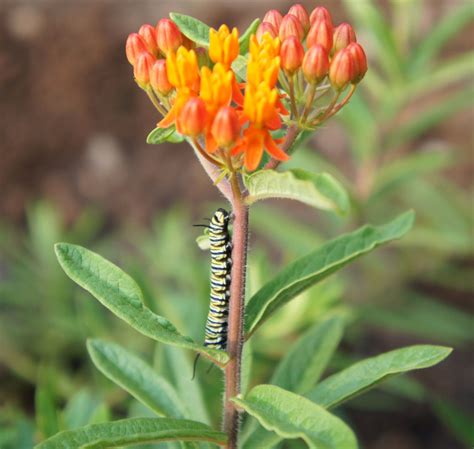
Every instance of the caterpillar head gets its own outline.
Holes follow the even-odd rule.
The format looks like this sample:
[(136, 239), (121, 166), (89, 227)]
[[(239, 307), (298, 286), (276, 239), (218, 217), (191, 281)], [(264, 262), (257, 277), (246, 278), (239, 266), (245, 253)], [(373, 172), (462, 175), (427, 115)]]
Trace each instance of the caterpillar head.
[(215, 220), (220, 224), (225, 225), (227, 225), (230, 219), (230, 213), (227, 211), (221, 208), (220, 208), (215, 212), (214, 216)]

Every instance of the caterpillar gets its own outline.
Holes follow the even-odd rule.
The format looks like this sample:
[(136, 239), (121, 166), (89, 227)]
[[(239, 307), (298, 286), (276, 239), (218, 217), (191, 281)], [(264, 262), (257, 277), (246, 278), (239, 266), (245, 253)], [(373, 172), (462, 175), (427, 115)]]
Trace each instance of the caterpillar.
[[(232, 245), (229, 234), (228, 227), (230, 219), (230, 213), (220, 207), (214, 214), (210, 220), (209, 227), (207, 225), (210, 244), (211, 262), (210, 287), (210, 305), (205, 330), (204, 346), (211, 348), (225, 350), (227, 346), (228, 315), (230, 292), (230, 284), (231, 278), (230, 271), (232, 264), (231, 254), (232, 250)], [(195, 369), (199, 354), (195, 358), (193, 374), (194, 379)]]

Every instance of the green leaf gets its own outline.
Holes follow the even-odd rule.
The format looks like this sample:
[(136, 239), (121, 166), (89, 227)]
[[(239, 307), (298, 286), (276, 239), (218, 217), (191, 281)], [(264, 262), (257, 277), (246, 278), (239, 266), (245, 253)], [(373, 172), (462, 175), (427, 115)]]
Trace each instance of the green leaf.
[(465, 413), (454, 405), (444, 400), (436, 400), (432, 402), (434, 410), (438, 417), (460, 442), (464, 443), (468, 447), (473, 447), (474, 443), (474, 417)]
[(162, 128), (158, 127), (151, 131), (147, 137), (146, 142), (149, 144), (160, 144), (169, 140), (175, 133), (175, 126), (171, 126), (167, 128)]
[(314, 326), (305, 334), (291, 347), (279, 364), (272, 377), (270, 383), (293, 392), (302, 394), (314, 386), (318, 381), (331, 358), (342, 337), (343, 331), (343, 320), (341, 316), (333, 316)]
[(242, 35), (239, 39), (240, 51), (240, 55), (244, 55), (248, 53), (249, 49), (250, 38), (252, 34), (255, 34), (261, 22), (259, 18), (256, 18), (250, 25), (247, 29)]
[[(316, 324), (292, 346), (279, 364), (270, 382), (274, 385), (296, 393), (305, 393), (317, 383), (339, 343), (343, 332), (343, 318), (336, 315)], [(254, 449), (273, 448), (281, 439), (277, 434), (268, 431), (258, 426), (245, 440), (244, 449)]]
[(439, 346), (425, 345), (416, 345), (395, 350), (363, 360), (327, 378), (319, 384), (305, 396), (316, 403), (326, 408), (332, 408), (366, 391), (389, 378), (409, 371), (431, 367), (442, 361), (452, 352), (451, 348)]
[(298, 395), (272, 385), (259, 385), (251, 390), (244, 398), (232, 398), (233, 402), (257, 419), (266, 429), (276, 432), (280, 437), (289, 439), (302, 438), (311, 449), (357, 449), (357, 441), (351, 429), (341, 420), (317, 405)]
[(239, 55), (233, 62), (231, 67), (237, 77), (239, 81), (245, 81), (247, 77), (247, 70), (248, 58), (242, 55)]
[(197, 344), (189, 337), (181, 335), (169, 321), (153, 312), (143, 304), (143, 294), (134, 280), (119, 268), (99, 255), (80, 246), (64, 243), (57, 243), (55, 247), (56, 255), (61, 266), (68, 276), (79, 285), (89, 292), (106, 307), (136, 330), (146, 336), (160, 342), (194, 350), (222, 366), (228, 362), (228, 355), (223, 351), (206, 348)]
[(210, 248), (210, 244), (209, 235), (203, 234), (196, 238), (196, 242), (200, 250), (204, 251), (208, 251)]
[(35, 394), (35, 407), (37, 427), (43, 438), (47, 438), (59, 431), (59, 424), (54, 397), (49, 386), (47, 385), (42, 385), (37, 387)]
[(416, 115), (416, 117), (412, 117), (404, 124), (399, 125), (388, 137), (385, 145), (386, 149), (399, 146), (409, 141), (414, 140), (440, 123), (449, 118), (462, 109), (467, 108), (472, 104), (474, 93), (474, 89), (464, 89), (448, 97), (441, 102), (435, 107), (430, 106), (423, 111), (419, 111)]
[(433, 28), (431, 32), (421, 43), (414, 53), (413, 57), (409, 66), (411, 73), (414, 75), (422, 73), (426, 73), (426, 67), (446, 43), (460, 31), (466, 25), (474, 19), (474, 7), (471, 1), (464, 4), (456, 8), (451, 14), (447, 15), (439, 22)]
[(34, 449), (98, 449), (135, 444), (175, 440), (207, 441), (217, 444), (223, 444), (226, 440), (226, 434), (213, 430), (204, 424), (193, 421), (164, 418), (132, 418), (106, 423), (90, 425), (79, 429), (62, 432), (37, 445)]
[(246, 199), (247, 204), (251, 204), (257, 201), (270, 198), (285, 198), (299, 201), (319, 209), (335, 211), (343, 214), (347, 212), (349, 208), (349, 202), (347, 194), (342, 186), (330, 175), (326, 173), (313, 174), (299, 169), (294, 169), (283, 172), (279, 172), (272, 170), (262, 170), (250, 175), (244, 179), (245, 184), (249, 192), (249, 196)]
[(353, 260), (371, 251), (380, 245), (402, 237), (412, 227), (414, 220), (414, 213), (410, 211), (401, 215), (391, 222), (378, 227), (367, 225), (357, 230), (339, 237), (326, 243), (321, 247), (309, 254), (297, 260), (286, 267), (274, 278), (260, 289), (248, 302), (246, 313), (246, 328), (248, 333), (252, 333), (275, 311), (305, 290), (324, 279)]
[(196, 18), (182, 14), (170, 12), (170, 17), (176, 24), (179, 28), (182, 33), (192, 41), (201, 46), (208, 47), (209, 45), (209, 37), (210, 27)]
[[(87, 389), (81, 389), (69, 399), (63, 413), (63, 420), (67, 429), (72, 429), (80, 427), (100, 421), (93, 421), (99, 419), (108, 412), (104, 404), (103, 404), (98, 396)], [(102, 421), (107, 421), (107, 419), (103, 419)]]
[(96, 339), (92, 339), (87, 342), (88, 351), (92, 360), (97, 368), (107, 377), (128, 392), (137, 399), (159, 415), (167, 417), (178, 418), (182, 418), (185, 416), (181, 402), (174, 389), (165, 379), (160, 376), (146, 363), (117, 344), (110, 343)]

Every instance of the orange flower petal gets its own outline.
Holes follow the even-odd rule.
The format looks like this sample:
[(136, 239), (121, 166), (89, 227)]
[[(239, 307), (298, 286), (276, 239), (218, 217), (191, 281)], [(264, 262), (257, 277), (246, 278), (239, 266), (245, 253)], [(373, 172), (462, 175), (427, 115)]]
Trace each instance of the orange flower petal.
[(271, 117), (265, 122), (265, 126), (271, 130), (276, 130), (281, 128), (282, 124), (281, 119), (278, 113), (278, 112), (275, 111), (275, 112), (272, 117)]
[(271, 135), (267, 132), (266, 136), (265, 137), (265, 146), (269, 154), (274, 158), (281, 161), (285, 161), (289, 160), (289, 156), (278, 147), (275, 143)]

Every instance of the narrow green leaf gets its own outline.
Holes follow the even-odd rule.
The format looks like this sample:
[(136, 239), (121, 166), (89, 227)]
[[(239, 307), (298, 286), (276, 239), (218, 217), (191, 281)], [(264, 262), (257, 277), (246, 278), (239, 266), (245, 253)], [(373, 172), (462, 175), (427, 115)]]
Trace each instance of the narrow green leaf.
[(438, 400), (433, 401), (433, 408), (438, 417), (460, 442), (466, 445), (466, 447), (474, 447), (474, 416), (468, 414), (461, 410), (453, 404), (450, 403), (445, 400)]
[(134, 280), (119, 268), (99, 255), (80, 246), (64, 243), (57, 243), (55, 247), (56, 255), (61, 266), (68, 276), (79, 285), (89, 292), (106, 307), (136, 330), (146, 336), (160, 342), (194, 350), (217, 363), (223, 365), (227, 363), (228, 357), (224, 351), (206, 348), (197, 344), (189, 337), (181, 335), (169, 321), (153, 312), (143, 304), (143, 294)]
[(51, 389), (47, 385), (43, 386), (41, 385), (37, 387), (35, 394), (35, 404), (36, 420), (37, 426), (43, 438), (47, 438), (59, 431), (59, 424), (56, 407)]
[(232, 398), (234, 402), (252, 416), (256, 418), (267, 429), (276, 432), (280, 437), (289, 439), (302, 438), (311, 449), (357, 449), (357, 441), (351, 429), (341, 420), (317, 405), (298, 395), (272, 385), (259, 385), (251, 390), (244, 398)]
[(459, 32), (466, 25), (474, 19), (474, 5), (469, 1), (453, 10), (450, 14), (446, 16), (434, 26), (431, 32), (421, 43), (414, 53), (412, 60), (408, 66), (412, 74), (415, 75), (426, 71), (426, 67), (446, 43)]
[(415, 139), (432, 128), (436, 126), (443, 121), (448, 119), (457, 112), (472, 105), (474, 94), (474, 88), (460, 90), (462, 91), (456, 92), (435, 107), (431, 106), (420, 112), (404, 124), (399, 126), (388, 136), (386, 146), (387, 149), (398, 146)]
[(199, 441), (207, 441), (222, 445), (226, 440), (226, 434), (213, 430), (204, 424), (193, 421), (164, 418), (132, 418), (106, 423), (90, 425), (79, 429), (62, 432), (37, 445), (34, 449), (102, 449), (119, 446), (125, 446), (133, 444), (180, 440)]
[(87, 341), (87, 347), (91, 358), (95, 365), (104, 375), (124, 389), (137, 399), (159, 415), (167, 417), (177, 418), (181, 418), (185, 417), (182, 404), (173, 387), (162, 377), (156, 374), (154, 370), (146, 363), (137, 357), (118, 345), (96, 339), (92, 339)]
[(360, 361), (346, 369), (327, 378), (319, 384), (305, 396), (316, 403), (326, 408), (332, 408), (366, 391), (389, 378), (409, 371), (431, 367), (442, 361), (452, 352), (451, 348), (439, 346), (425, 345), (416, 345), (410, 347), (402, 348)]
[(284, 198), (296, 200), (320, 209), (335, 211), (339, 213), (346, 213), (349, 208), (349, 202), (347, 194), (342, 186), (330, 175), (326, 173), (321, 173), (315, 174), (298, 169), (294, 169), (283, 172), (279, 172), (272, 170), (261, 170), (245, 178), (245, 184), (250, 194), (246, 199), (247, 204), (251, 204), (257, 201), (270, 198)]
[[(274, 385), (296, 393), (305, 393), (317, 383), (339, 343), (343, 332), (343, 318), (336, 315), (316, 324), (292, 346), (279, 364), (270, 382)], [(243, 449), (257, 449), (272, 448), (281, 440), (280, 436), (259, 426), (247, 438), (244, 443)]]
[(402, 237), (412, 227), (414, 220), (414, 213), (410, 211), (401, 215), (388, 224), (376, 227), (368, 225), (328, 242), (318, 249), (292, 263), (285, 268), (274, 278), (260, 289), (249, 301), (247, 306), (246, 323), (247, 332), (252, 333), (259, 326), (275, 311), (305, 290), (346, 265), (353, 260), (371, 251), (380, 245)]
[(343, 334), (343, 320), (341, 316), (333, 316), (314, 326), (295, 343), (289, 350), (279, 364), (272, 377), (270, 383), (293, 392), (301, 394), (307, 391), (315, 385), (319, 379), (331, 358), (341, 339)]
[(160, 128), (158, 127), (151, 131), (147, 137), (146, 142), (149, 144), (160, 144), (167, 141), (175, 134), (175, 126), (171, 126), (167, 128)]
[(261, 22), (259, 18), (256, 18), (250, 25), (247, 29), (242, 35), (239, 39), (240, 49), (240, 55), (244, 55), (248, 53), (249, 49), (250, 38), (252, 34), (255, 34)]
[(170, 17), (176, 24), (179, 28), (182, 33), (192, 41), (201, 46), (208, 47), (209, 45), (209, 37), (210, 27), (196, 18), (187, 15), (170, 12)]
[(67, 429), (72, 429), (84, 426), (91, 423), (97, 416), (104, 412), (104, 404), (101, 403), (100, 398), (87, 389), (81, 389), (71, 397), (66, 406), (63, 413), (63, 420)]
[(233, 61), (232, 65), (232, 69), (237, 77), (238, 81), (245, 81), (247, 77), (247, 70), (248, 58), (242, 55), (240, 55)]

